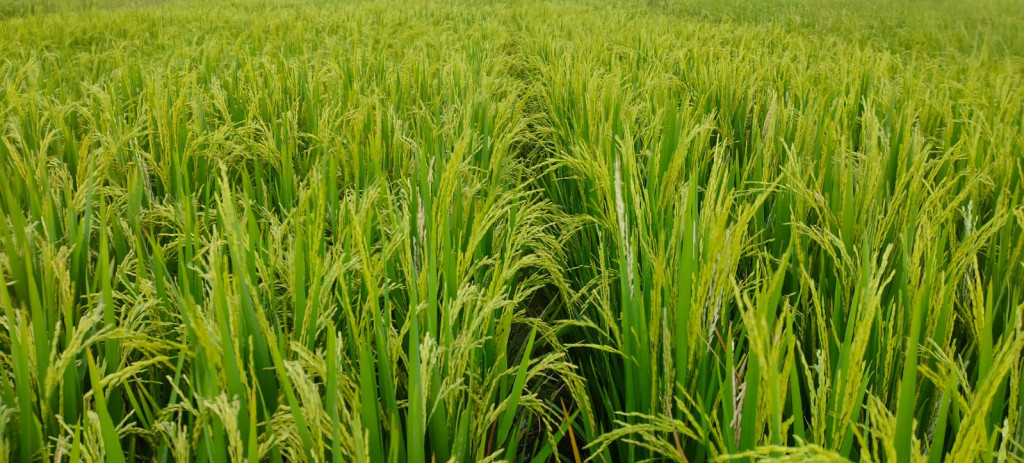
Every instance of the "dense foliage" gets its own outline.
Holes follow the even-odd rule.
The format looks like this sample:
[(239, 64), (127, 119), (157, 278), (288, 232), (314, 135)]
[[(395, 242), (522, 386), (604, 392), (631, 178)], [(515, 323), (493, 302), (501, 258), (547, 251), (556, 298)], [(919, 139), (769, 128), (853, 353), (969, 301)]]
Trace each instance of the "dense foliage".
[(758, 9), (738, 0), (440, 2), (290, 0), (13, 2), (0, 9), (0, 461), (374, 461), (703, 461), (707, 460), (1018, 461), (1024, 458), (1024, 35), (1024, 4), (1001, 0), (772, 1)]

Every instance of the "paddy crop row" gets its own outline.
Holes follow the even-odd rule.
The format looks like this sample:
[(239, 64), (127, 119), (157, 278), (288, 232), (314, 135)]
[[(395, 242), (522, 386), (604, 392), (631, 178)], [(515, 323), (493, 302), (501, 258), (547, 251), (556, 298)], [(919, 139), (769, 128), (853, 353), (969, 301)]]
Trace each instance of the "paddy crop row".
[(739, 2), (431, 2), (417, 3), (308, 0), (159, 1), (99, 0), (81, 3), (20, 5), (0, 11), (0, 458), (12, 461), (574, 461), (1018, 461), (1024, 458), (1024, 232), (1024, 40), (1012, 25), (1024, 10), (1011, 2), (985, 0), (973, 8), (954, 2), (773, 2), (760, 13)]

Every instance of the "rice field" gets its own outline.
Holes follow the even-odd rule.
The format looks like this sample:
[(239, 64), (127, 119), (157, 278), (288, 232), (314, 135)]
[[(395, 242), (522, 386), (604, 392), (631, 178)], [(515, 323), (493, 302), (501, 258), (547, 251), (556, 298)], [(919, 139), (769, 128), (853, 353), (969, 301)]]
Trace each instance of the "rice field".
[(9, 0), (0, 14), (0, 461), (101, 462), (752, 462), (757, 461), (1024, 462), (1024, 4), (1011, 0), (771, 0), (757, 4), (736, 0), (472, 0), (408, 2), (385, 0)]

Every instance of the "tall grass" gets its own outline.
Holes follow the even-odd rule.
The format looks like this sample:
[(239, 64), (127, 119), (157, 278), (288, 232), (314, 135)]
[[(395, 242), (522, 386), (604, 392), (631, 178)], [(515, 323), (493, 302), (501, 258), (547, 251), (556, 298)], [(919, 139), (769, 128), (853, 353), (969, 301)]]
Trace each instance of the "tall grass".
[[(0, 458), (12, 461), (699, 461), (714, 460), (1015, 461), (1024, 459), (1024, 316), (1024, 233), (1024, 86), (1018, 32), (1000, 22), (1022, 11), (996, 0), (970, 14), (978, 29), (955, 36), (884, 26), (872, 40), (870, 6), (795, 3), (761, 19), (737, 5), (524, 2), (467, 4), (248, 0), (81, 7), (20, 13), (0, 21), (0, 179)], [(908, 14), (905, 24), (952, 30), (956, 11), (895, 2)], [(844, 38), (821, 28), (834, 23), (862, 34)]]

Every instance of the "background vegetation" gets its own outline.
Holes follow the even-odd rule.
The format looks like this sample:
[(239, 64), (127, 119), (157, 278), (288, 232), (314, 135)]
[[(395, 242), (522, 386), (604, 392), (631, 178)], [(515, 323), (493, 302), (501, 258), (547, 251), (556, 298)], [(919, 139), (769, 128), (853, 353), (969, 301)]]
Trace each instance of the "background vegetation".
[(773, 1), (768, 3), (679, 1), (357, 2), (298, 0), (15, 2), (0, 5), (0, 458), (11, 461), (655, 461), (1018, 461), (1024, 458), (1024, 203), (1024, 4), (1008, 0)]

